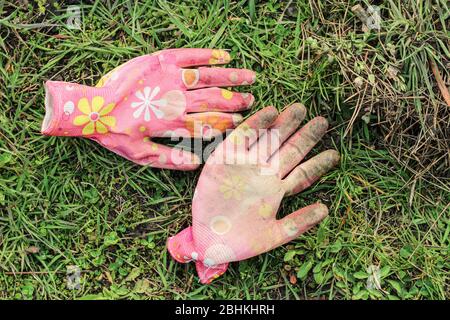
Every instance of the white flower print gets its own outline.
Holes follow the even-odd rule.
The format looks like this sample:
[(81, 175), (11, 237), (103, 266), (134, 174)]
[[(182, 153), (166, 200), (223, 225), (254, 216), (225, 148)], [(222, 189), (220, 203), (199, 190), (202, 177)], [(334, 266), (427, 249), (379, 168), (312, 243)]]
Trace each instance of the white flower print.
[(164, 117), (164, 112), (158, 108), (167, 106), (167, 100), (165, 99), (153, 100), (160, 91), (160, 87), (156, 86), (153, 90), (149, 87), (145, 87), (142, 92), (141, 90), (137, 91), (135, 95), (140, 101), (131, 103), (131, 108), (137, 108), (133, 113), (134, 118), (139, 118), (144, 112), (144, 120), (148, 122), (151, 118), (150, 110), (153, 112), (157, 119), (160, 119)]

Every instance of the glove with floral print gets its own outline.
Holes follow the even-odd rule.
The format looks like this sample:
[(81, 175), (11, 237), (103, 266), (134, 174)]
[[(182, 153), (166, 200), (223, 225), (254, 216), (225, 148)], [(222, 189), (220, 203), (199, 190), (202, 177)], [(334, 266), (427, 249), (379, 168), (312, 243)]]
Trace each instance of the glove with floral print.
[(192, 207), (193, 225), (168, 239), (167, 246), (172, 257), (179, 262), (184, 263), (194, 260), (201, 283), (209, 283), (226, 271), (229, 262), (247, 259), (265, 252), (291, 241), (318, 223), (327, 216), (328, 210), (325, 205), (318, 203), (305, 207), (281, 219), (276, 218), (280, 203), (285, 196), (297, 194), (308, 187), (339, 162), (339, 153), (333, 150), (327, 150), (300, 164), (301, 161), (326, 132), (328, 124), (325, 118), (316, 117), (299, 130), (297, 129), (307, 112), (302, 104), (293, 104), (279, 115), (274, 107), (268, 107), (256, 113), (238, 127), (219, 145), (208, 159), (200, 176), (193, 198)]
[(133, 59), (106, 74), (95, 87), (56, 81), (47, 81), (45, 85), (46, 94), (45, 101), (46, 112), (41, 131), (44, 135), (63, 136), (82, 136), (96, 141), (110, 150), (136, 163), (153, 167), (183, 170), (192, 170), (198, 167), (200, 162), (197, 156), (190, 152), (151, 142), (152, 137), (179, 137), (210, 138), (234, 127), (242, 121), (242, 116), (235, 112), (249, 108), (255, 100), (251, 94), (234, 92), (219, 88), (223, 86), (251, 85), (255, 80), (255, 73), (245, 69), (194, 67), (195, 66), (223, 64), (230, 61), (230, 56), (226, 51), (210, 49), (185, 49), (164, 50), (151, 55), (145, 55)]

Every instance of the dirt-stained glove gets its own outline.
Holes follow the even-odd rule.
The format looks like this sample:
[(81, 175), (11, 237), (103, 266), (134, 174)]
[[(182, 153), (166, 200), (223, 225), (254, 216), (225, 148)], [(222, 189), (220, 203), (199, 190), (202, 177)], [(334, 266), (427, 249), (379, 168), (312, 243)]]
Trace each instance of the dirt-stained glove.
[(268, 107), (256, 113), (238, 127), (219, 145), (208, 159), (202, 171), (193, 197), (192, 210), (193, 219), (191, 227), (168, 239), (168, 249), (173, 258), (182, 263), (194, 261), (201, 283), (208, 283), (226, 271), (229, 262), (244, 260), (260, 254), (282, 245), (294, 239), (318, 223), (327, 216), (328, 210), (325, 205), (318, 203), (305, 207), (281, 219), (275, 218), (283, 197), (296, 194), (308, 187), (339, 162), (339, 153), (333, 150), (327, 150), (300, 164), (302, 160), (327, 131), (328, 123), (324, 117), (315, 117), (297, 132), (297, 129), (307, 112), (302, 104), (293, 104), (279, 115), (274, 107)]

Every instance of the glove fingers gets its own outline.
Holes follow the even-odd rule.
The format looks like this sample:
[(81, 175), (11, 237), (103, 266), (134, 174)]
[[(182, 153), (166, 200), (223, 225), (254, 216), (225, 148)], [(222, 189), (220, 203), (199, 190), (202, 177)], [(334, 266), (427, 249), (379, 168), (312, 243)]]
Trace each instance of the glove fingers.
[(206, 65), (225, 64), (229, 62), (231, 58), (228, 52), (223, 50), (217, 49), (188, 48), (181, 48), (179, 49), (169, 49), (154, 53), (154, 55), (159, 55), (164, 57), (164, 59), (175, 59), (175, 63), (180, 67), (185, 67)]
[(306, 189), (316, 181), (323, 175), (339, 163), (340, 157), (339, 153), (334, 150), (327, 150), (312, 158), (298, 166), (283, 180), (283, 186), (286, 191), (286, 195), (293, 195)]
[(272, 106), (269, 106), (257, 112), (251, 116), (241, 124), (225, 139), (225, 144), (226, 150), (234, 146), (240, 146), (243, 150), (247, 150), (258, 138), (263, 133), (263, 129), (270, 127), (277, 117), (278, 113), (277, 109)]
[(176, 235), (168, 238), (167, 243), (167, 248), (171, 256), (177, 261), (181, 263), (187, 263), (194, 260), (196, 264), (196, 269), (201, 282), (201, 283), (206, 284), (217, 278), (225, 272), (228, 267), (228, 263), (220, 264), (213, 267), (207, 266), (201, 261), (196, 261), (199, 257), (199, 254), (196, 250), (193, 235), (193, 231), (192, 227), (188, 227), (180, 232)]
[(297, 129), (304, 118), (306, 113), (306, 109), (301, 103), (296, 103), (284, 109), (267, 132), (260, 136), (257, 142), (250, 147), (250, 152), (258, 155), (258, 159), (264, 164), (270, 157), (270, 156), (278, 150), (284, 141), (288, 139)]
[(271, 167), (278, 167), (279, 176), (282, 178), (287, 175), (290, 171), (300, 163), (307, 154), (320, 140), (326, 132), (328, 127), (328, 123), (326, 119), (322, 117), (316, 117), (310, 121), (302, 128), (293, 135), (283, 144), (279, 150), (269, 161)]
[(185, 95), (186, 97), (187, 105), (186, 112), (193, 112), (220, 111), (227, 112), (233, 112), (245, 110), (251, 107), (255, 100), (252, 94), (235, 92), (230, 91), (216, 87), (203, 89), (186, 91)]
[(185, 125), (191, 137), (196, 138), (200, 138), (209, 139), (215, 136), (221, 135), (223, 133), (228, 129), (232, 129), (241, 123), (243, 118), (241, 114), (235, 113), (211, 112), (205, 112), (201, 113), (193, 113), (185, 115)]
[(210, 87), (222, 87), (246, 85), (254, 83), (256, 78), (255, 72), (245, 69), (223, 68), (215, 68), (201, 67), (197, 69), (183, 69), (181, 74), (182, 80), (187, 89), (194, 89)]
[(216, 279), (220, 276), (226, 271), (228, 267), (228, 263), (220, 264), (213, 267), (208, 267), (204, 265), (201, 261), (197, 261), (196, 264), (196, 270), (202, 284), (207, 284), (211, 283), (214, 279)]
[(272, 248), (282, 245), (294, 239), (308, 230), (313, 227), (325, 218), (328, 214), (328, 209), (325, 205), (318, 203), (303, 208), (296, 211), (292, 213), (280, 220), (276, 220), (273, 226), (275, 233), (273, 234), (280, 234), (279, 240)]

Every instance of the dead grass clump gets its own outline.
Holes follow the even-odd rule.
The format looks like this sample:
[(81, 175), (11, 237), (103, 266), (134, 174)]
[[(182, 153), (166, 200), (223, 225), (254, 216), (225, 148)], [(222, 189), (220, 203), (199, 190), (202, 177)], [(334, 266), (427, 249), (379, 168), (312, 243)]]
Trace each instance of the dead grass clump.
[[(416, 178), (430, 179), (442, 186), (448, 186), (450, 157), (450, 109), (448, 92), (450, 63), (448, 28), (447, 21), (449, 9), (445, 2), (418, 0), (398, 3), (386, 2), (375, 9), (363, 5), (356, 8), (345, 2), (327, 2), (327, 7), (311, 5), (311, 10), (320, 22), (317, 28), (309, 28), (306, 24), (303, 33), (305, 45), (301, 53), (303, 59), (310, 59), (312, 64), (325, 60), (334, 61), (333, 65), (341, 76), (339, 90), (344, 105), (351, 106), (352, 115), (347, 124), (345, 135), (349, 137), (356, 121), (364, 121), (372, 126), (378, 126), (384, 134), (383, 144), (400, 163), (416, 174)], [(362, 22), (368, 17), (372, 20)]]

